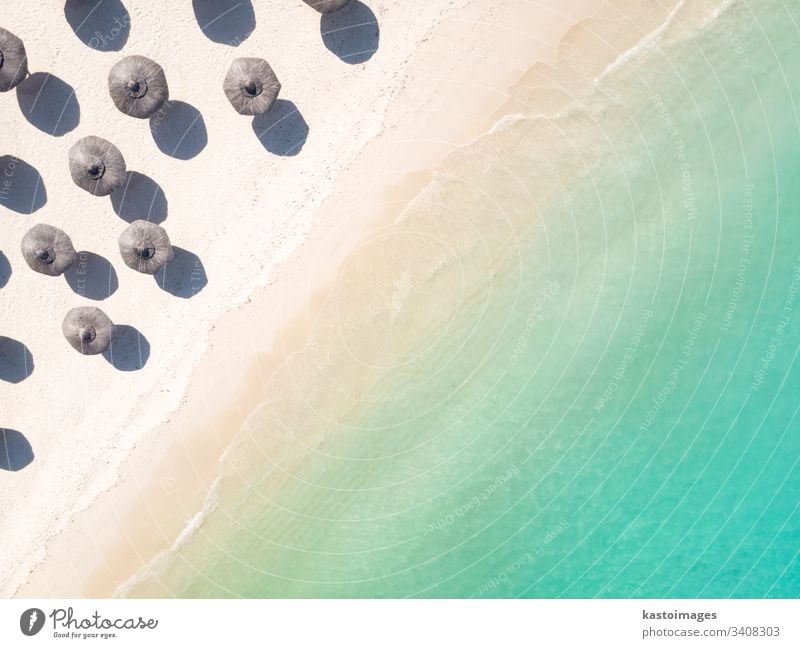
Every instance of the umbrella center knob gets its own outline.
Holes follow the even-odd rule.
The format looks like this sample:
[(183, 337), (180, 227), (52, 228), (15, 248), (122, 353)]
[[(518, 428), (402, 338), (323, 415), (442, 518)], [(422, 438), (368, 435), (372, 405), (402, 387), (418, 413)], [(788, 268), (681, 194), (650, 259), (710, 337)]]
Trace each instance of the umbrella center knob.
[(80, 337), (83, 342), (87, 344), (93, 342), (96, 337), (96, 331), (94, 327), (87, 328), (82, 328), (79, 333)]
[(95, 158), (94, 160), (89, 163), (86, 170), (87, 174), (91, 179), (98, 180), (102, 178), (105, 172), (105, 166), (103, 162), (99, 158)]
[(55, 259), (55, 253), (52, 247), (46, 246), (48, 247), (43, 247), (36, 250), (35, 254), (39, 261), (45, 264), (52, 264)]
[(146, 81), (142, 80), (130, 79), (126, 85), (128, 92), (129, 97), (137, 99), (143, 97), (147, 93), (148, 89)]
[(262, 85), (258, 79), (254, 79), (246, 79), (242, 84), (242, 89), (243, 93), (249, 97), (254, 98), (260, 95), (262, 91)]
[(148, 247), (139, 248), (135, 251), (138, 257), (144, 260), (148, 260), (154, 257), (156, 252), (155, 248), (151, 246), (146, 246)]

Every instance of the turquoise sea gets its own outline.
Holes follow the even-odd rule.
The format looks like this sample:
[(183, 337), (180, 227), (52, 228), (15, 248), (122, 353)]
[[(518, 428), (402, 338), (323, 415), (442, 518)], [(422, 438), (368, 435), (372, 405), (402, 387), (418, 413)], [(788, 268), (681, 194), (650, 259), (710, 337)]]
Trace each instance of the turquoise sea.
[(192, 535), (139, 579), (128, 595), (210, 597), (793, 597), (800, 596), (800, 299), (800, 4), (783, 0), (732, 1), (717, 12), (689, 2), (659, 34), (615, 64), (557, 114), (543, 115), (533, 93), (489, 133), (452, 157), (399, 223), (372, 233), (346, 262), (306, 349), (277, 373), (227, 458), (213, 505)]

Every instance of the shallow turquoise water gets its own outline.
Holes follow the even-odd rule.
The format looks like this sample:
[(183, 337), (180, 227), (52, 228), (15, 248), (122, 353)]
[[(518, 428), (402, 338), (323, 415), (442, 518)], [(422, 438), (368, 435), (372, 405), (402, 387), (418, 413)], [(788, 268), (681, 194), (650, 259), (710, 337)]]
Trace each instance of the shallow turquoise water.
[[(130, 592), (134, 595), (289, 597), (794, 597), (800, 595), (800, 441), (797, 295), (800, 290), (800, 120), (795, 106), (800, 98), (800, 8), (770, 0), (733, 6), (691, 39), (675, 38), (605, 77), (577, 109), (554, 120), (520, 116), (462, 153), (409, 220), (385, 241), (397, 252), (396, 271), (384, 285), (386, 312), (374, 321), (347, 320), (317, 357), (294, 384), (255, 415), (239, 450), (232, 453), (217, 507), (195, 535)], [(370, 374), (368, 386), (345, 376)]]

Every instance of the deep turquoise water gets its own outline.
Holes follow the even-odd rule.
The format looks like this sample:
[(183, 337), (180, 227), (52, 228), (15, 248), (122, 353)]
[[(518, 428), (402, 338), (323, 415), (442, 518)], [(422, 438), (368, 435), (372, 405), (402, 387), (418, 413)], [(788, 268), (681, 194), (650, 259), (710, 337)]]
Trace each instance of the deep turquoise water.
[(321, 325), (308, 351), (275, 379), (269, 401), (254, 415), (227, 464), (217, 506), (193, 537), (132, 590), (133, 595), (294, 597), (793, 597), (800, 595), (800, 394), (798, 296), (800, 282), (800, 8), (794, 2), (736, 2), (689, 38), (676, 26), (657, 47), (641, 52), (607, 75), (572, 110), (550, 119), (520, 114), (457, 156), (403, 223), (373, 237), (343, 269), (329, 325)]

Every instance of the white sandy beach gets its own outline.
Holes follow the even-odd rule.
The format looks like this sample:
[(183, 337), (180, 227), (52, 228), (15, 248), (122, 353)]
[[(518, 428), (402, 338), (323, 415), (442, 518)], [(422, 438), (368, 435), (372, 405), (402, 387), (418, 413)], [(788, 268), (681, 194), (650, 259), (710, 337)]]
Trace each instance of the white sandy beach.
[[(25, 40), (31, 72), (50, 72), (74, 89), (81, 113), (71, 130), (53, 135), (23, 116), (17, 90), (0, 95), (1, 154), (25, 161), (41, 174), (47, 201), (30, 214), (0, 203), (0, 247), (12, 270), (1, 290), (0, 334), (26, 345), (34, 367), (19, 383), (0, 380), (0, 427), (18, 431), (31, 445), (34, 461), (16, 471), (0, 471), (0, 538), (5, 558), (0, 565), (0, 596), (109, 596), (175, 541), (203, 507), (220, 457), (251, 410), (267, 396), (261, 388), (271, 367), (304, 341), (303, 328), (341, 260), (371, 225), (391, 219), (414, 197), (449, 152), (490, 128), (534, 83), (516, 86), (537, 62), (554, 64), (561, 41), (581, 19), (614, 12), (603, 0), (431, 0), (406, 3), (395, 0), (365, 0), (381, 29), (376, 54), (352, 66), (339, 58), (320, 39), (320, 15), (299, 0), (254, 0), (256, 30), (236, 47), (211, 41), (200, 29), (189, 2), (154, 8), (139, 0), (126, 0), (131, 32), (122, 51), (94, 51), (78, 39), (61, 11), (33, 10), (19, 0), (5, 4), (0, 24)], [(119, 288), (102, 301), (79, 294), (65, 280), (32, 273), (20, 255), (19, 242), (29, 227), (42, 221), (69, 232), (76, 248), (104, 256), (115, 268)], [(111, 198), (93, 198), (72, 185), (67, 166), (67, 151), (77, 138), (95, 134), (114, 142), (126, 157), (128, 169), (147, 176), (161, 187), (166, 201), (131, 200), (116, 209)], [(188, 103), (149, 124), (118, 113), (107, 94), (106, 79), (111, 64), (128, 54), (143, 54), (161, 63), (169, 80), (172, 100)], [(243, 55), (267, 58), (283, 84), (281, 106), (285, 120), (259, 139), (252, 118), (236, 115), (220, 89), (232, 59)], [(135, 273), (121, 262), (116, 241), (132, 212), (143, 207), (167, 229), (174, 245), (185, 250), (180, 274), (168, 277), (171, 290), (163, 290), (152, 277)], [(81, 357), (63, 340), (60, 325), (66, 311), (78, 305), (98, 305), (118, 324), (134, 327), (147, 339), (144, 367), (137, 368), (138, 354), (129, 349), (113, 363), (103, 357)], [(353, 27), (370, 44), (375, 27)], [(575, 73), (589, 81), (595, 71), (589, 64)], [(271, 133), (286, 133), (291, 145)]]

